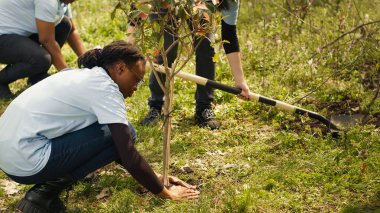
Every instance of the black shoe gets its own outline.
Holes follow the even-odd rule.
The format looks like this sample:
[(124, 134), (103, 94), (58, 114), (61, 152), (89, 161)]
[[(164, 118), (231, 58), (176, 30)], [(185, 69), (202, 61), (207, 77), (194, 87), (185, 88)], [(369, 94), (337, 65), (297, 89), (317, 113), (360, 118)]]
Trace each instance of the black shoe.
[(144, 126), (148, 125), (152, 125), (157, 124), (159, 120), (160, 120), (162, 116), (161, 115), (161, 110), (154, 107), (151, 107), (150, 110), (143, 120), (141, 121), (141, 125), (145, 125)]
[(8, 84), (0, 84), (0, 99), (11, 99), (15, 97), (13, 93), (10, 90)]
[(24, 213), (60, 213), (65, 212), (66, 208), (62, 202), (59, 197), (60, 193), (66, 188), (70, 187), (73, 183), (72, 179), (67, 177), (63, 177), (58, 179), (41, 184), (37, 184), (30, 189), (25, 195), (25, 196), (16, 206), (17, 209)]
[(220, 122), (215, 119), (215, 115), (211, 107), (207, 107), (209, 108), (205, 108), (202, 110), (197, 110), (195, 114), (195, 117), (196, 119), (199, 123), (201, 127), (208, 127), (212, 130), (217, 129), (219, 129), (220, 125)]

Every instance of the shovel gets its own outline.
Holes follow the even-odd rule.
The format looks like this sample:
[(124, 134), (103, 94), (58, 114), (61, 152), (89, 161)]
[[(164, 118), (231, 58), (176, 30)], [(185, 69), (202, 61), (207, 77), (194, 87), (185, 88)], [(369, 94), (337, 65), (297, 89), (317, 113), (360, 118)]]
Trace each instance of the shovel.
[[(339, 137), (340, 128), (330, 120), (323, 116), (315, 112), (298, 107), (284, 102), (266, 97), (259, 94), (254, 93), (250, 92), (249, 97), (249, 101), (255, 101), (276, 107), (277, 108), (286, 111), (290, 113), (294, 113), (310, 117), (319, 121), (325, 125), (330, 131), (333, 137)], [(241, 89), (233, 87), (199, 76), (180, 71), (175, 75), (184, 80), (193, 82), (199, 85), (217, 89), (233, 94), (237, 95), (241, 93)], [(347, 115), (339, 115), (339, 118), (333, 120), (338, 120), (339, 126), (343, 126), (347, 123), (351, 124), (353, 123), (357, 123), (357, 119)], [(162, 65), (154, 64), (154, 70), (165, 74), (165, 69)]]

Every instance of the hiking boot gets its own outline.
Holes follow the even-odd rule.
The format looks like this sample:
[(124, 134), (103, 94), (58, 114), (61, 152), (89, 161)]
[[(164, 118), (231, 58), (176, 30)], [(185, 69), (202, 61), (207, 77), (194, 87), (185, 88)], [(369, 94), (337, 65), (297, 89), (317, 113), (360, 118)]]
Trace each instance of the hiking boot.
[(13, 93), (10, 90), (8, 84), (0, 84), (0, 99), (11, 99), (15, 97)]
[(161, 110), (154, 107), (151, 107), (150, 110), (143, 120), (141, 121), (141, 125), (145, 125), (144, 126), (148, 125), (152, 125), (157, 124), (159, 120), (160, 120), (162, 116), (161, 115)]
[(70, 187), (73, 183), (72, 179), (68, 177), (63, 177), (52, 181), (48, 181), (45, 183), (35, 185), (26, 193), (24, 197), (16, 206), (17, 209), (24, 213), (60, 213), (65, 212), (66, 208), (62, 202), (59, 197), (60, 193), (66, 188)]
[(201, 127), (208, 127), (212, 130), (217, 129), (219, 129), (220, 125), (220, 122), (215, 119), (215, 115), (211, 107), (207, 107), (209, 108), (205, 108), (202, 110), (197, 110), (195, 114), (195, 117)]

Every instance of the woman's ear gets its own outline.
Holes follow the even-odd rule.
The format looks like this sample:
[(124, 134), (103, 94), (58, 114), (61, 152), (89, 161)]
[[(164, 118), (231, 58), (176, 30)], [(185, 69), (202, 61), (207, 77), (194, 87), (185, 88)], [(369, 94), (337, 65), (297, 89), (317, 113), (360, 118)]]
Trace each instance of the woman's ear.
[(119, 75), (123, 73), (126, 67), (124, 63), (120, 62), (116, 62), (114, 65), (117, 75), (118, 73)]

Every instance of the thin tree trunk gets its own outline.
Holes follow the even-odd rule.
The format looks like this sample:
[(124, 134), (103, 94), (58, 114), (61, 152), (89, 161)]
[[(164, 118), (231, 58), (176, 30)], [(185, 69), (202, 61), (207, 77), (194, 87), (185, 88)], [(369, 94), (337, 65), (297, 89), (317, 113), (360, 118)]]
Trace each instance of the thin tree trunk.
[(167, 72), (166, 76), (165, 89), (164, 113), (164, 134), (163, 155), (163, 173), (164, 185), (166, 186), (170, 186), (169, 179), (169, 170), (170, 152), (171, 130), (171, 113), (173, 109), (174, 89), (174, 77), (171, 75), (175, 75), (171, 72)]

